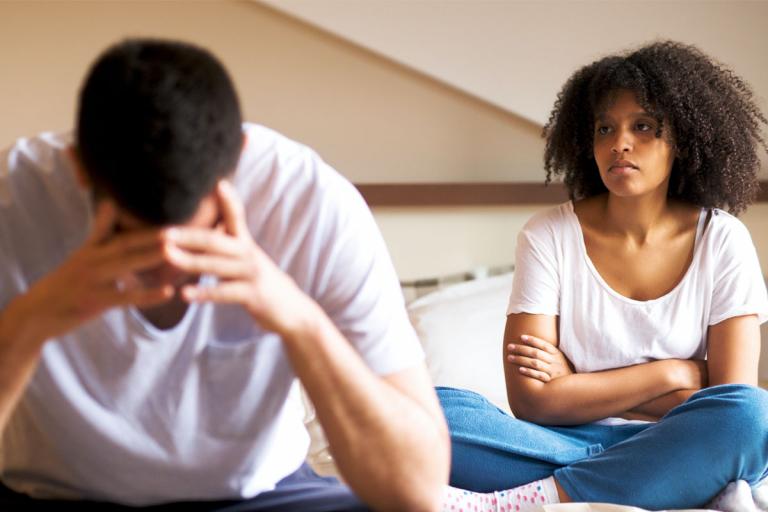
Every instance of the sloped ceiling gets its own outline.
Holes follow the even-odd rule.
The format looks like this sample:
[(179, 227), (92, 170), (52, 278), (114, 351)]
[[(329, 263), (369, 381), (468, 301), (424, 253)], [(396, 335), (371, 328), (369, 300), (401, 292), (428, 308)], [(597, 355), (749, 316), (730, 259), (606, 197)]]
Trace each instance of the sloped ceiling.
[(542, 0), (536, 1), (438, 0), (261, 0), (261, 2), (520, 116), (539, 124), (545, 123), (560, 87), (575, 69), (601, 56), (659, 38), (669, 38), (698, 45), (701, 49), (730, 66), (751, 83), (764, 110), (768, 105), (768, 33), (768, 2), (748, 1), (593, 1)]

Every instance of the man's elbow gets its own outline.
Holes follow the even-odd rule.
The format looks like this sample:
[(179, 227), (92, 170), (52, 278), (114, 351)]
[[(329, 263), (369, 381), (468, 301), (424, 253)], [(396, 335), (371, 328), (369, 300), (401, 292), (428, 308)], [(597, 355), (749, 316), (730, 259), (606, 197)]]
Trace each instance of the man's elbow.
[(405, 473), (398, 483), (393, 486), (392, 501), (386, 508), (387, 510), (400, 511), (429, 512), (435, 512), (441, 509), (445, 486), (448, 484), (449, 462), (449, 452), (447, 448), (444, 456), (436, 454), (436, 459), (440, 459), (426, 469), (426, 473), (412, 474)]
[(404, 507), (399, 510), (409, 510), (430, 512), (440, 510), (444, 494), (445, 487), (448, 483), (450, 468), (450, 435), (447, 425), (443, 420), (436, 423), (436, 429), (433, 446), (426, 458), (424, 463), (426, 471), (422, 474), (414, 474), (410, 484), (405, 494)]
[(445, 487), (448, 483), (450, 468), (450, 436), (447, 425), (444, 421), (437, 422), (433, 445), (423, 460), (423, 471), (416, 471), (402, 483), (402, 506), (395, 508), (400, 510), (432, 512), (440, 510), (444, 494)]
[(440, 510), (444, 493), (444, 489), (448, 482), (450, 467), (450, 438), (447, 426), (444, 421), (435, 422), (435, 429), (428, 438), (430, 442), (421, 442), (418, 450), (412, 450), (408, 461), (404, 460), (400, 463), (390, 463), (386, 473), (390, 474), (385, 479), (387, 486), (374, 486), (368, 489), (366, 500), (374, 510), (397, 511), (431, 512)]
[(385, 488), (377, 491), (378, 496), (372, 497), (368, 501), (374, 510), (400, 512), (404, 511), (423, 512), (435, 512), (440, 510), (444, 493), (444, 489), (447, 484), (448, 468), (439, 467), (443, 464), (437, 464), (429, 469), (422, 466), (422, 471), (403, 471), (397, 478), (393, 478)]
[(408, 488), (402, 488), (390, 497), (387, 504), (380, 508), (374, 507), (377, 510), (384, 510), (396, 512), (408, 511), (409, 512), (435, 512), (440, 510), (442, 503), (443, 489), (446, 484), (444, 483), (438, 486), (434, 482), (430, 483), (426, 482), (422, 479), (417, 479), (409, 483)]

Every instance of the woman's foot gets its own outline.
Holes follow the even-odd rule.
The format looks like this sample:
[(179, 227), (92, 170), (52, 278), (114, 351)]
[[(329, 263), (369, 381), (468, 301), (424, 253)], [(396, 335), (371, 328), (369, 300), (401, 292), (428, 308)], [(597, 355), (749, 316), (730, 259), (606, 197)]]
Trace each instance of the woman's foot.
[(557, 490), (553, 477), (537, 481), (516, 488), (488, 493), (478, 493), (447, 486), (444, 490), (444, 497), (441, 512), (531, 512), (540, 510), (543, 505), (555, 503), (559, 503)]
[(747, 482), (743, 480), (739, 480), (730, 483), (712, 500), (705, 506), (707, 508), (724, 512), (759, 512), (760, 510), (753, 499), (752, 490)]

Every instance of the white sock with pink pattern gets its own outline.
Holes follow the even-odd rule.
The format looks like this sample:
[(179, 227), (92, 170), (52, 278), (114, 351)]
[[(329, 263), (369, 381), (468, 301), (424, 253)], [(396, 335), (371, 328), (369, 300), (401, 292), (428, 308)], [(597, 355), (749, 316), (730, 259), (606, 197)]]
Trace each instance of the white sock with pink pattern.
[(531, 512), (539, 510), (546, 504), (559, 503), (557, 491), (553, 476), (508, 490), (486, 493), (477, 493), (447, 486), (444, 491), (441, 512)]

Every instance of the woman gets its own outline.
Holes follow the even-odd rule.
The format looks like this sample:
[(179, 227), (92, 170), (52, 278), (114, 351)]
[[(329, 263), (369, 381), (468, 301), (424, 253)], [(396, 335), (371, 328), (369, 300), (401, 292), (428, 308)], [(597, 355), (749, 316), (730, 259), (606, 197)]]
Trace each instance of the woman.
[(767, 149), (760, 130), (766, 123), (744, 81), (691, 46), (660, 41), (625, 55), (607, 57), (578, 70), (564, 85), (545, 130), (547, 180), (562, 174), (572, 201), (532, 217), (519, 236), (514, 280), (505, 333), (505, 370), (509, 403), (517, 419), (506, 415), (472, 392), (444, 388), (438, 390), (452, 433), (454, 452), (451, 485), (487, 494), (448, 489), (445, 508), (519, 510), (556, 501), (610, 502), (656, 509), (698, 507), (712, 500), (730, 481), (744, 480), (753, 486), (768, 473), (768, 393), (756, 387), (760, 341), (759, 324), (768, 319), (768, 298), (750, 233), (734, 215), (744, 210), (757, 193), (758, 148)]

